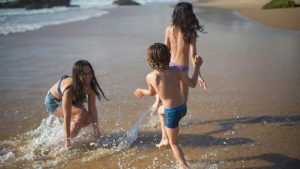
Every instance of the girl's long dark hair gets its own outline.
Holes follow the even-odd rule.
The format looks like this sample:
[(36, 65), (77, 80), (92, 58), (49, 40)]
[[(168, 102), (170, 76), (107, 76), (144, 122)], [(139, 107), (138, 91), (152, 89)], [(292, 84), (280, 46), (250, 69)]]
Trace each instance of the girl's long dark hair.
[(204, 32), (203, 25), (199, 25), (199, 22), (193, 11), (193, 7), (191, 3), (185, 2), (180, 2), (175, 6), (172, 17), (172, 24), (175, 26), (175, 30), (179, 28), (180, 30), (183, 34), (183, 36), (185, 43), (190, 43), (198, 37), (197, 31)]
[(98, 82), (94, 74), (94, 72), (93, 68), (89, 62), (85, 60), (79, 60), (73, 65), (72, 72), (72, 78), (73, 80), (72, 91), (75, 96), (75, 104), (81, 105), (83, 103), (87, 101), (87, 97), (84, 91), (84, 83), (81, 77), (82, 75), (83, 77), (83, 67), (86, 66), (90, 67), (93, 75), (91, 83), (91, 86), (100, 101), (101, 101), (101, 98), (105, 98), (103, 99), (108, 100), (105, 95)]

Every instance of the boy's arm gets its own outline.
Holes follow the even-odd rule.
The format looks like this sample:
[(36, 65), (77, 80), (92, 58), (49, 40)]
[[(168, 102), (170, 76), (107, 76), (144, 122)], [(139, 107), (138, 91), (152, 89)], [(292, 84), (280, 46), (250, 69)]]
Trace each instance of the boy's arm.
[[(194, 65), (195, 59), (196, 54), (197, 56), (196, 47), (196, 40), (193, 40), (191, 44), (190, 45), (191, 57), (193, 65), (196, 66)], [(198, 75), (198, 79), (200, 87), (202, 87), (205, 91), (207, 88), (207, 87), (206, 83), (203, 78), (201, 74), (200, 70), (199, 68)], [(202, 65), (203, 61), (204, 60), (200, 57), (201, 58), (200, 62), (200, 66)]]
[(197, 55), (195, 57), (195, 64), (194, 62), (195, 67), (192, 78), (191, 79), (185, 74), (181, 71), (179, 71), (181, 80), (187, 85), (190, 87), (194, 88), (196, 86), (198, 78), (198, 73), (200, 68), (201, 62), (201, 57)]
[(152, 86), (150, 80), (151, 82), (151, 75), (148, 75), (146, 79), (147, 80), (148, 88), (149, 89), (142, 89), (140, 88), (136, 89), (135, 94), (135, 96), (140, 97), (144, 96), (144, 95), (148, 96), (152, 96), (156, 94), (156, 93), (153, 87)]

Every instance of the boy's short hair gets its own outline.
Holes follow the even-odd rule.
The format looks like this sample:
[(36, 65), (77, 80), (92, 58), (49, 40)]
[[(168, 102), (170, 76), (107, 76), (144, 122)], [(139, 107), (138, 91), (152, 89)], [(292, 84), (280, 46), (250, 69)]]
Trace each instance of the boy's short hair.
[(149, 47), (147, 53), (147, 60), (151, 68), (157, 70), (163, 70), (168, 68), (169, 66), (170, 59), (171, 55), (168, 47), (165, 45), (161, 43), (155, 43)]

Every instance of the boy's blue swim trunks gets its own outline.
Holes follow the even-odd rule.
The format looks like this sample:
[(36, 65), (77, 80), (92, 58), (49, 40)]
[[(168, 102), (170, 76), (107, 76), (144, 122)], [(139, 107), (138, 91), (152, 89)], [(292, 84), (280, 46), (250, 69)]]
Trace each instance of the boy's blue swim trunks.
[(164, 123), (165, 127), (172, 128), (177, 128), (181, 119), (181, 118), (185, 116), (187, 111), (187, 107), (186, 103), (183, 104), (174, 108), (166, 109), (164, 109)]

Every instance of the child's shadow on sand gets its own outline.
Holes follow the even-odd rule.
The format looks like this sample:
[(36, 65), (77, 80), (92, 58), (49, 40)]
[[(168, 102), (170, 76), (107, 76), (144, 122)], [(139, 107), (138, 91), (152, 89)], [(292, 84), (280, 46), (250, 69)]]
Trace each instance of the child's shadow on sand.
[[(243, 167), (243, 169), (299, 169), (300, 167), (300, 160), (298, 159), (293, 158), (285, 156), (285, 155), (273, 153), (269, 153), (271, 154), (262, 154), (257, 156), (245, 157), (231, 159), (221, 161), (227, 163), (234, 162), (245, 162), (253, 160), (258, 160), (267, 161), (271, 163), (273, 164), (271, 165), (260, 167), (247, 167), (249, 168)], [(222, 162), (220, 161), (211, 161), (211, 163), (217, 163)], [(242, 169), (240, 168), (233, 168), (236, 169)]]
[[(266, 116), (246, 117), (227, 119), (204, 121), (199, 121), (193, 120), (188, 122), (184, 122), (180, 125), (187, 127), (193, 125), (218, 124), (221, 128), (206, 133), (196, 134), (189, 134), (181, 133), (179, 137), (179, 143), (184, 147), (214, 147), (223, 146), (225, 147), (230, 146), (250, 144), (254, 143), (254, 141), (248, 138), (234, 137), (230, 136), (230, 138), (217, 138), (210, 135), (215, 134), (224, 133), (228, 131), (235, 130), (235, 126), (238, 124), (272, 124), (276, 123), (285, 126), (290, 126), (297, 125), (300, 121), (300, 115), (295, 115), (293, 116)], [(258, 160), (262, 160), (267, 161), (272, 163), (272, 166), (260, 167), (251, 167), (246, 169), (254, 168), (255, 169), (296, 169), (300, 168), (300, 160), (285, 156), (285, 155), (272, 153), (274, 154), (262, 154), (257, 156), (236, 158), (232, 159), (224, 160), (222, 161), (229, 162), (243, 161)], [(155, 144), (158, 144), (161, 138), (161, 132), (143, 131), (137, 133), (137, 137), (128, 147), (135, 148), (151, 148), (155, 147)], [(108, 140), (114, 139), (116, 140), (122, 136), (127, 134), (123, 132), (115, 132), (117, 133), (112, 133), (108, 136), (106, 136)], [(209, 163), (218, 163), (218, 161), (212, 161)], [(199, 161), (195, 161), (196, 164)], [(107, 147), (110, 148), (111, 146)]]
[(217, 130), (211, 131), (203, 134), (208, 135), (215, 134), (229, 131), (235, 129), (234, 127), (238, 124), (268, 124), (281, 123), (286, 126), (292, 126), (296, 124), (294, 123), (300, 122), (300, 115), (294, 115), (292, 116), (261, 116), (245, 117), (226, 119), (217, 120), (201, 121), (193, 120), (188, 122), (184, 122), (184, 124), (183, 125), (187, 127), (191, 125), (196, 125), (213, 124), (217, 124), (221, 126), (221, 128)]
[[(226, 133), (224, 132), (235, 130), (235, 126), (238, 124), (280, 124), (283, 126), (291, 126), (298, 125), (300, 121), (300, 115), (293, 115), (291, 116), (266, 116), (246, 117), (227, 119), (204, 121), (198, 121), (194, 120), (189, 122), (184, 122), (182, 125), (186, 127), (193, 125), (217, 124), (222, 127), (219, 129), (200, 134), (180, 134), (179, 139), (180, 144), (185, 147), (203, 147), (226, 146), (230, 146), (248, 144), (254, 143), (252, 139), (238, 137), (230, 138), (216, 138), (209, 135), (215, 134)], [(223, 162), (232, 162), (243, 161), (260, 160), (267, 161), (273, 164), (269, 166), (244, 168), (247, 169), (300, 169), (300, 160), (280, 154), (274, 153), (269, 153), (267, 154), (262, 154), (257, 156), (236, 158), (233, 159), (223, 160)], [(140, 132), (139, 136), (135, 142), (130, 147), (150, 147), (154, 146), (159, 143), (161, 136), (160, 132)], [(211, 163), (218, 163), (218, 161), (211, 161)], [(196, 164), (199, 161), (195, 161)]]
[[(199, 121), (193, 120), (189, 122), (183, 122), (183, 126), (187, 127), (191, 125), (217, 124), (222, 127), (219, 129), (200, 134), (186, 134), (182, 133), (179, 137), (181, 146), (198, 146), (202, 147), (219, 146), (229, 146), (247, 144), (255, 142), (250, 139), (238, 137), (232, 138), (216, 138), (209, 135), (213, 134), (224, 133), (228, 131), (235, 130), (235, 126), (238, 124), (257, 124), (282, 123), (282, 125), (291, 126), (296, 124), (294, 123), (300, 122), (300, 115), (296, 115), (292, 116), (266, 116), (246, 117), (227, 119), (216, 120), (204, 121)], [(156, 132), (140, 132), (138, 137), (136, 141), (131, 145), (137, 147), (143, 146), (144, 147), (152, 146), (159, 143), (161, 137), (160, 133)]]

